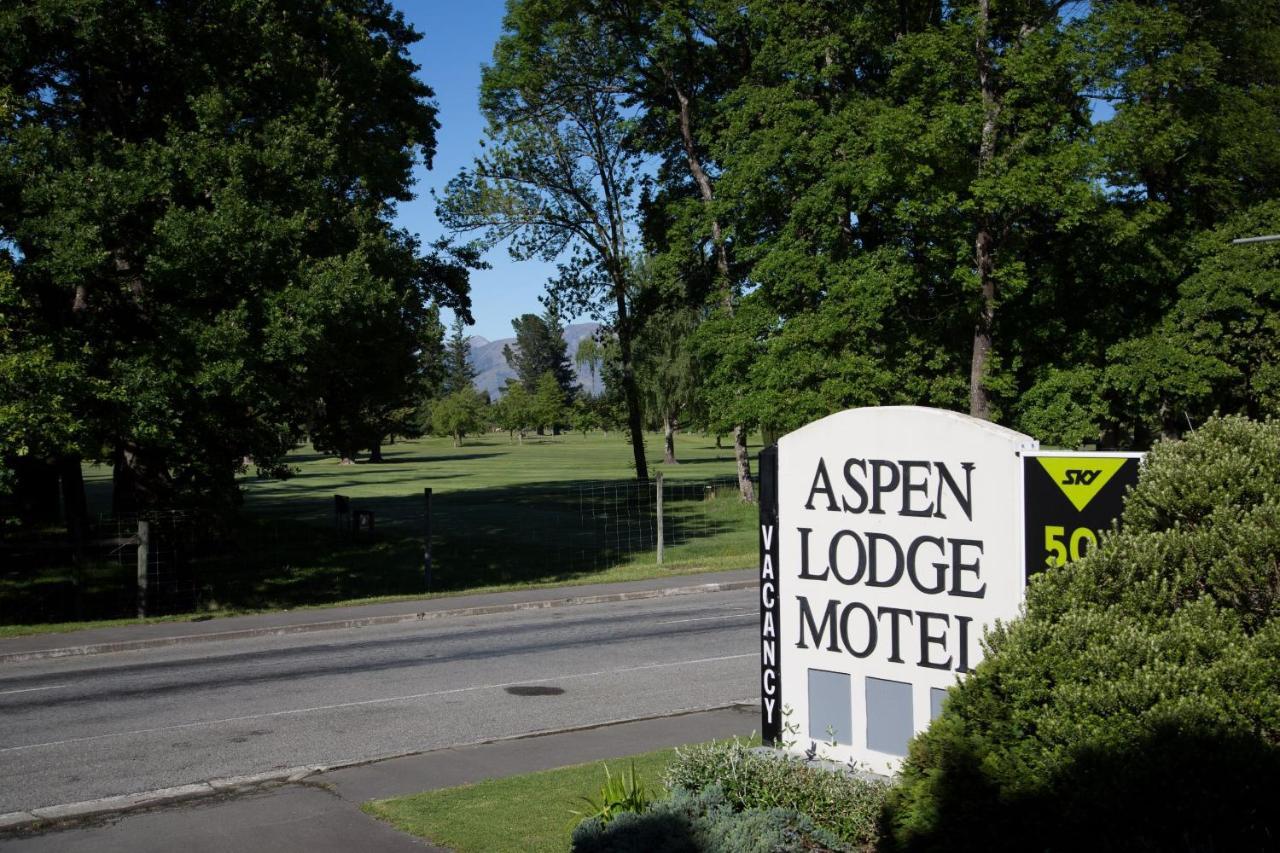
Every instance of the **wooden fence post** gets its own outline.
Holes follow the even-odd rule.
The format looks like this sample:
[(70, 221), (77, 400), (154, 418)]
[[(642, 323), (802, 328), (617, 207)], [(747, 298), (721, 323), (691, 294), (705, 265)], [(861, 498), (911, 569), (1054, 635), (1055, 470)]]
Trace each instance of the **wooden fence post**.
[(656, 474), (656, 522), (657, 544), (657, 565), (663, 565), (664, 552), (663, 485), (663, 473), (659, 470)]
[(148, 521), (139, 519), (137, 529), (137, 539), (138, 543), (137, 556), (137, 617), (142, 618), (147, 615), (148, 581), (148, 574), (150, 543), (150, 525)]
[(432, 501), (433, 489), (427, 486), (424, 490), (424, 539), (423, 546), (426, 589), (429, 593), (431, 587), (432, 563)]

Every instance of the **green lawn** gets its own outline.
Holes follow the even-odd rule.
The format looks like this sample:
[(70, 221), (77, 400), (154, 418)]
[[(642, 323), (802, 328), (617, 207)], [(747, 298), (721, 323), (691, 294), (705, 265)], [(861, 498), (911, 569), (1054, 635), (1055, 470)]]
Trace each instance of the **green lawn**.
[(600, 789), (605, 782), (605, 763), (614, 776), (629, 772), (633, 760), (637, 778), (657, 797), (666, 793), (661, 784), (661, 775), (676, 753), (672, 748), (630, 757), (579, 765), (368, 803), (364, 811), (389, 822), (400, 830), (461, 853), (563, 853), (569, 846), (571, 831), (577, 820), (572, 811), (590, 811), (582, 797), (600, 801)]
[[(234, 528), (220, 535), (219, 548), (187, 557), (184, 571), (163, 579), (192, 598), (195, 610), (211, 615), (423, 596), (429, 590), (423, 570), (424, 487), (433, 489), (431, 594), (453, 594), (541, 585), (603, 582), (749, 566), (755, 560), (754, 508), (737, 500), (731, 449), (699, 436), (681, 436), (678, 442), (679, 466), (654, 466), (667, 480), (664, 520), (665, 556), (663, 568), (656, 566), (654, 492), (631, 488), (631, 449), (619, 434), (528, 437), (523, 444), (512, 443), (504, 433), (473, 438), (457, 449), (446, 439), (427, 438), (386, 446), (383, 463), (346, 465), (303, 448), (289, 458), (296, 474), (286, 481), (242, 477), (245, 506)], [(0, 625), (0, 634), (78, 627), (85, 621), (128, 616), (137, 564), (127, 548), (93, 561), (77, 592), (66, 569), (0, 573)], [(354, 541), (348, 531), (334, 529), (334, 494), (348, 495), (353, 508), (374, 511), (377, 531), (373, 541)], [(110, 501), (110, 472), (96, 468), (86, 472), (87, 491), (94, 510), (106, 510)], [(659, 436), (647, 437), (650, 459), (660, 458)]]

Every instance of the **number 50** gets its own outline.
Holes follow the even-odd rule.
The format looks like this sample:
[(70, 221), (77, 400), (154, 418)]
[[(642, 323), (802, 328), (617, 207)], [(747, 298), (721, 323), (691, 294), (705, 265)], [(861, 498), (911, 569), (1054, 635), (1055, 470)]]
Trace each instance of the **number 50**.
[(1044, 528), (1044, 542), (1046, 550), (1045, 562), (1049, 566), (1062, 566), (1069, 560), (1073, 561), (1081, 558), (1090, 550), (1097, 545), (1097, 537), (1093, 530), (1085, 527), (1075, 528), (1068, 539), (1065, 527), (1051, 525)]

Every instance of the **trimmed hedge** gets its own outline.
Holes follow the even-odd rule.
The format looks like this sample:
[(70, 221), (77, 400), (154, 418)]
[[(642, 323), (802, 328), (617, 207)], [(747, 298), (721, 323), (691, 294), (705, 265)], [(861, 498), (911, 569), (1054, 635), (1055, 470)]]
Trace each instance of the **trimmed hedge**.
[(1028, 590), (1025, 617), (988, 634), (988, 656), (970, 677), (951, 690), (943, 715), (915, 741), (884, 816), (884, 849), (919, 850), (1256, 850), (1280, 846), (1280, 813), (1273, 793), (1280, 788), (1280, 533), (1280, 425), (1226, 417), (1209, 423), (1182, 442), (1161, 444), (1150, 453), (1138, 485), (1127, 501), (1122, 526), (1084, 560), (1037, 576)]

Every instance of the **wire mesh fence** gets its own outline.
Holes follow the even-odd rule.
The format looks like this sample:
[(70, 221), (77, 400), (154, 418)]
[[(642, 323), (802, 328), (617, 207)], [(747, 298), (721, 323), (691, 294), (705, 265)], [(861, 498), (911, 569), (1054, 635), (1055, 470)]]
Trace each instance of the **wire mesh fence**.
[(199, 588), (193, 562), (199, 555), (209, 555), (219, 541), (202, 514), (188, 510), (162, 510), (127, 516), (100, 516), (93, 520), (79, 541), (55, 531), (8, 531), (0, 546), (0, 624), (17, 624), (189, 612), (199, 606)]
[(79, 544), (56, 531), (6, 528), (0, 543), (0, 625), (308, 605), (362, 598), (472, 589), (502, 584), (551, 582), (580, 578), (631, 562), (654, 561), (660, 535), (668, 564), (741, 554), (746, 566), (755, 548), (754, 507), (738, 501), (735, 477), (698, 480), (665, 480), (659, 497), (658, 482), (604, 481), (518, 485), (489, 489), (431, 492), (429, 482), (396, 494), (368, 498), (335, 496), (260, 508), (227, 523), (193, 510), (174, 510), (134, 516), (98, 518)]
[[(512, 487), (500, 502), (483, 492), (454, 492), (436, 496), (433, 506), (432, 583), (442, 589), (455, 589), (478, 585), (567, 578), (608, 568), (656, 550), (659, 539), (657, 482), (610, 481)], [(728, 477), (697, 481), (665, 481), (662, 488), (664, 554), (676, 560), (730, 545), (724, 539), (736, 533), (738, 541), (750, 536), (752, 512), (737, 501), (737, 479)]]

